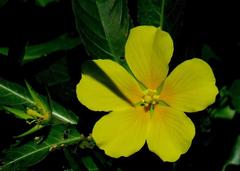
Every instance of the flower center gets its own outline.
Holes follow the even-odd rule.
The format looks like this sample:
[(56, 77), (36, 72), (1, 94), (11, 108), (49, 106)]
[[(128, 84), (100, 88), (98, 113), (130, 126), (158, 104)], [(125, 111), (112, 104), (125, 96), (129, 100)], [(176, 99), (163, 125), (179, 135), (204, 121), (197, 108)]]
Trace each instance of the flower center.
[(145, 106), (144, 107), (146, 111), (153, 110), (155, 105), (159, 103), (161, 101), (158, 94), (157, 90), (148, 89), (144, 92), (144, 96), (142, 98), (141, 106)]

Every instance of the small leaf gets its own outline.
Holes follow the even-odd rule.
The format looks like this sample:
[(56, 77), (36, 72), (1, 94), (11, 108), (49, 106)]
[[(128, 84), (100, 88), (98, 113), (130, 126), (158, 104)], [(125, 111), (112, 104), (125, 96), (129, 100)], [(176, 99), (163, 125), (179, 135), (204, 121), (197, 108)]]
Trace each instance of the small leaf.
[(209, 45), (205, 44), (204, 45), (202, 49), (202, 59), (206, 60), (204, 61), (208, 61), (212, 59), (219, 61), (220, 60), (221, 60)]
[(3, 47), (1, 47), (0, 50), (0, 54), (7, 56), (8, 56), (9, 48)]
[(127, 5), (127, 1), (125, 0), (73, 0), (72, 3), (77, 29), (82, 39), (82, 41), (86, 49), (90, 56), (94, 58), (109, 58), (120, 62), (120, 57), (124, 57), (124, 48), (129, 28), (129, 18)]
[(229, 119), (229, 120), (233, 119), (234, 115), (235, 117), (236, 111), (232, 109), (231, 109), (229, 105), (226, 106), (214, 109), (211, 113), (211, 117), (219, 119)]
[(235, 108), (239, 113), (240, 111), (240, 80), (235, 80), (232, 85), (230, 89), (229, 89), (231, 100), (232, 98), (232, 103)]
[(93, 160), (90, 156), (84, 156), (83, 158), (82, 156), (82, 161), (87, 170), (88, 171), (100, 171), (100, 170), (97, 166)]
[(35, 0), (35, 3), (40, 6), (45, 7), (49, 4), (53, 2), (57, 2), (60, 0)]
[(13, 147), (9, 149), (6, 151), (6, 155), (3, 159), (4, 164), (0, 170), (7, 171), (15, 171), (19, 170), (20, 171), (25, 168), (29, 167), (39, 162), (47, 156), (49, 152), (55, 149), (60, 148), (67, 145), (74, 144), (78, 143), (80, 139), (80, 135), (78, 131), (74, 128), (67, 128), (69, 129), (68, 138), (64, 137), (64, 131), (66, 130), (66, 126), (62, 125), (59, 125), (52, 127), (50, 132), (46, 139), (46, 140), (41, 143), (37, 143), (33, 140), (21, 146)]
[(42, 99), (39, 94), (35, 92), (29, 84), (25, 81), (26, 84), (29, 92), (34, 102), (37, 109), (38, 111), (39, 109), (40, 114), (43, 115), (44, 119), (44, 121), (50, 121), (51, 117), (51, 111), (49, 107), (49, 103), (48, 105), (47, 102), (43, 100)]
[[(22, 105), (29, 106), (34, 106), (35, 102), (32, 100), (31, 96), (27, 90), (21, 86), (17, 84), (10, 82), (0, 78), (0, 106), (5, 106), (18, 107)], [(50, 102), (52, 103), (51, 107), (53, 119), (54, 120), (61, 121), (59, 122), (64, 123), (77, 124), (78, 120), (78, 118), (73, 112), (69, 111), (57, 103), (53, 101)], [(47, 103), (47, 99), (45, 97), (41, 96), (45, 103)]]
[(231, 153), (228, 160), (226, 161), (223, 167), (222, 171), (226, 171), (227, 166), (232, 165), (240, 165), (240, 136), (239, 134), (236, 140)]
[(43, 125), (37, 125), (39, 124), (36, 125), (30, 129), (23, 133), (17, 136), (14, 136), (14, 138), (20, 138), (31, 134), (43, 128), (45, 126)]
[(16, 118), (27, 120), (29, 119), (33, 119), (33, 117), (27, 114), (26, 113), (24, 110), (15, 108), (11, 108), (6, 106), (3, 106), (2, 108), (7, 111), (11, 113), (12, 114), (14, 114)]
[(74, 154), (70, 153), (72, 152), (66, 148), (64, 148), (64, 154), (70, 166), (72, 171), (81, 171), (80, 167), (77, 160), (74, 158)]

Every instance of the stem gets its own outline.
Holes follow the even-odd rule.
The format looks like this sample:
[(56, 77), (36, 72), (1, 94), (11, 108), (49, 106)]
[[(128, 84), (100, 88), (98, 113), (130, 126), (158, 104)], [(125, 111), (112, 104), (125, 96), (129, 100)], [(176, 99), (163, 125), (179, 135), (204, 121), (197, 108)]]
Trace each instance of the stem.
[(161, 0), (161, 7), (160, 20), (160, 25), (161, 29), (163, 29), (164, 19), (164, 10), (165, 4), (165, 0)]

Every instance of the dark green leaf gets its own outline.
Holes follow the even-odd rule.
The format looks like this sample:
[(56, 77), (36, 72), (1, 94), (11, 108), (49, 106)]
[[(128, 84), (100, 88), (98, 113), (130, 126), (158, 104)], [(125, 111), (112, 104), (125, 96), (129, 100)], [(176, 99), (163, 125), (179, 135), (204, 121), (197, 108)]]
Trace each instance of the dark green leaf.
[(82, 156), (82, 161), (84, 165), (88, 171), (99, 171), (100, 170), (97, 166), (93, 160), (90, 156), (84, 156), (83, 158)]
[[(176, 33), (182, 26), (183, 13), (186, 1), (187, 0), (165, 0), (165, 4), (164, 15), (163, 20), (164, 18), (164, 24), (163, 29), (171, 33), (172, 35)], [(162, 0), (138, 0), (138, 20), (141, 25), (149, 25), (160, 26), (160, 22), (161, 8)]]
[(202, 59), (205, 59), (203, 60), (208, 61), (212, 59), (219, 61), (220, 59), (212, 49), (211, 47), (206, 44), (205, 43), (202, 49)]
[(9, 0), (0, 0), (0, 8), (5, 5), (8, 1)]
[(67, 159), (72, 171), (81, 171), (78, 161), (75, 159), (75, 155), (74, 154), (73, 155), (71, 151), (66, 148), (64, 148), (64, 154), (66, 158)]
[(120, 57), (124, 57), (124, 48), (126, 40), (128, 34), (129, 24), (129, 18), (127, 4), (126, 0), (73, 0), (73, 9), (75, 16), (75, 20), (78, 32), (79, 32), (85, 47), (90, 56), (94, 58), (109, 58), (120, 62)]
[(35, 3), (40, 6), (45, 7), (46, 6), (50, 3), (54, 2), (58, 2), (60, 0), (35, 0)]
[(100, 164), (105, 168), (111, 168), (113, 165), (112, 160), (111, 160), (108, 158), (107, 157), (104, 153), (100, 153), (99, 151), (93, 151), (94, 156), (98, 162), (98, 163), (102, 163)]
[[(22, 168), (26, 168), (35, 164), (41, 161), (50, 151), (55, 149), (58, 148), (62, 148), (63, 144), (65, 147), (66, 145), (75, 144), (79, 142), (80, 140), (80, 135), (78, 131), (76, 129), (72, 128), (66, 128), (66, 126), (62, 125), (58, 125), (53, 127), (52, 127), (50, 132), (46, 140), (41, 143), (36, 143), (36, 140), (33, 140), (21, 146), (11, 148), (6, 151), (6, 155), (3, 160), (4, 161), (4, 165), (2, 166), (2, 170), (7, 171), (13, 171), (22, 170)], [(67, 138), (63, 135), (66, 129), (68, 129), (68, 134)]]
[(48, 86), (52, 86), (69, 81), (70, 79), (69, 72), (67, 66), (67, 62), (66, 58), (61, 58), (51, 65), (46, 69), (41, 72), (39, 72), (36, 76), (37, 80), (41, 83)]
[[(23, 105), (27, 106), (31, 106), (35, 105), (35, 104), (29, 93), (26, 89), (19, 85), (2, 79), (0, 79), (0, 105), (5, 106), (5, 105), (13, 107), (16, 106)], [(51, 107), (53, 119), (60, 121), (64, 123), (77, 124), (78, 120), (78, 118), (75, 114), (70, 111), (66, 110), (65, 108), (53, 101), (50, 103), (52, 103)], [(46, 103), (47, 103), (47, 99), (41, 96)]]
[[(68, 50), (73, 48), (80, 44), (80, 39), (77, 37), (70, 37), (66, 34), (64, 34), (57, 38), (48, 42), (40, 44), (34, 45), (28, 45), (25, 50), (25, 53), (23, 59), (23, 63), (26, 63), (31, 61), (42, 57), (46, 57), (49, 54), (58, 51), (64, 50)], [(7, 55), (8, 55), (9, 48), (1, 47), (0, 50), (0, 54)]]
[(239, 135), (236, 140), (231, 153), (229, 158), (225, 163), (223, 167), (222, 171), (225, 171), (228, 165), (240, 165), (240, 135)]
[(80, 39), (76, 37), (73, 38), (68, 36), (69, 35), (64, 34), (56, 39), (50, 41), (42, 44), (32, 45), (26, 47), (25, 54), (23, 60), (24, 63), (34, 60), (38, 58), (46, 56), (46, 55), (57, 51), (64, 50), (72, 49), (73, 48), (80, 44)]
[(141, 25), (149, 25), (160, 26), (160, 22), (161, 8), (160, 10), (161, 3), (155, 0), (139, 0), (138, 3), (138, 20)]
[(231, 100), (232, 98), (232, 103), (237, 111), (240, 112), (240, 80), (235, 80), (232, 85), (230, 89), (229, 89)]

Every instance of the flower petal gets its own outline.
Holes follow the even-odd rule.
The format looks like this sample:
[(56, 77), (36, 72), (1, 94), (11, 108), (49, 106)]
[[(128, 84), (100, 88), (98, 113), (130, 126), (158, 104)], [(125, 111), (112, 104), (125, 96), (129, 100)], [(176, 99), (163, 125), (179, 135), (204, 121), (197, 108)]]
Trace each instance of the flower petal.
[(137, 82), (123, 67), (116, 63), (110, 60), (95, 60), (92, 62), (90, 62), (84, 65), (83, 73), (82, 78), (77, 86), (77, 96), (80, 102), (92, 110), (99, 111), (124, 110), (123, 109), (131, 107), (132, 103), (135, 103), (141, 100), (142, 94), (141, 90)]
[(157, 106), (155, 109), (149, 124), (149, 131), (147, 139), (147, 143), (150, 150), (156, 154), (164, 161), (174, 162), (179, 158), (181, 154), (185, 153), (189, 148), (191, 144), (193, 138), (195, 134), (195, 129), (194, 125), (190, 119), (182, 112), (180, 112), (165, 106)]
[(184, 62), (175, 68), (165, 81), (164, 86), (160, 95), (160, 98), (172, 107), (179, 110), (187, 112), (194, 112), (199, 111), (204, 109), (215, 101), (216, 95), (218, 94), (218, 90), (215, 84), (215, 78), (211, 68), (207, 63), (200, 59), (194, 58), (195, 59), (188, 60)]
[(147, 87), (152, 89), (156, 89), (162, 82), (165, 78), (168, 72), (168, 63), (170, 60), (173, 53), (173, 42), (169, 34), (163, 31), (159, 28), (152, 26), (139, 26), (131, 29), (125, 48), (125, 54), (126, 60), (135, 77)]
[(144, 109), (139, 107), (140, 108), (131, 108), (127, 110), (121, 111), (114, 111), (109, 114), (102, 117), (94, 126), (92, 136), (96, 143), (99, 148), (104, 150), (106, 154), (112, 157), (117, 158), (123, 156), (127, 157), (136, 152), (140, 150), (145, 143), (148, 123), (149, 121), (149, 114), (144, 112)]

